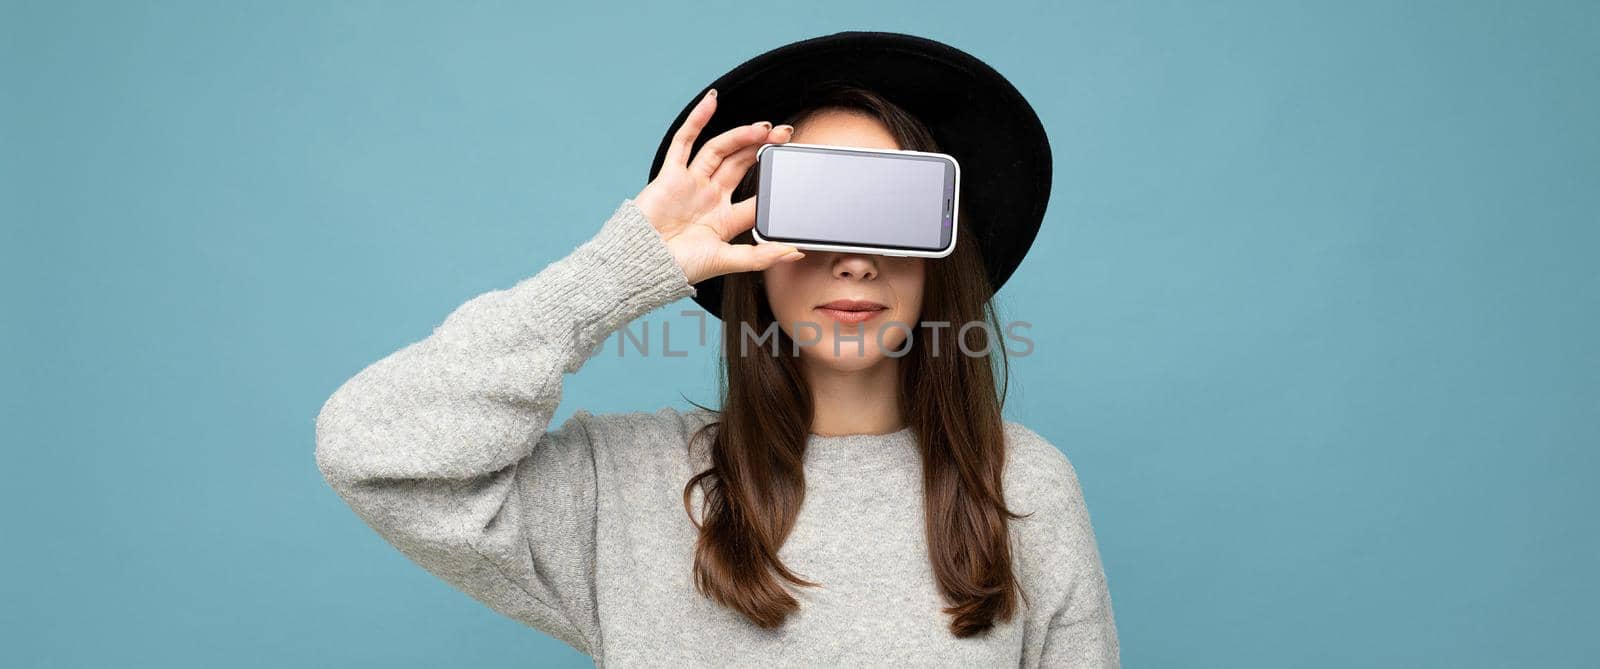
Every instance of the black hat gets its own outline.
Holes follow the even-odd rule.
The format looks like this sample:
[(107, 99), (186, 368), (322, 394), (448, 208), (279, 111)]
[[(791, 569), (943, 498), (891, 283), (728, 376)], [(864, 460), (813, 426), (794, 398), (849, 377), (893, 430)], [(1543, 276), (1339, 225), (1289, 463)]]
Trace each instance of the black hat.
[[(934, 40), (901, 33), (845, 31), (787, 44), (745, 61), (706, 86), (718, 90), (716, 112), (696, 138), (690, 156), (696, 155), (705, 142), (732, 128), (764, 120), (778, 120), (799, 109), (814, 87), (834, 82), (850, 82), (880, 94), (926, 124), (942, 152), (953, 155), (962, 167), (961, 193), (963, 233), (979, 242), (991, 287), (998, 291), (1026, 255), (1042, 222), (1051, 189), (1052, 157), (1047, 135), (1033, 108), (1003, 76), (972, 55)], [(706, 92), (702, 90), (690, 100), (663, 136), (646, 183), (654, 180), (662, 167), (673, 136)], [(694, 300), (720, 319), (722, 276), (696, 283)]]

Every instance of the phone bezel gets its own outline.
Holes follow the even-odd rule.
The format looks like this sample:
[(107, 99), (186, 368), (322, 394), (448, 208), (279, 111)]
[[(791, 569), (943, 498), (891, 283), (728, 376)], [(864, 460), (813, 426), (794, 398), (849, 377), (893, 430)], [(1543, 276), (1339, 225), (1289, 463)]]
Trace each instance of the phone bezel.
[[(843, 252), (867, 253), (892, 257), (914, 257), (937, 258), (948, 257), (954, 250), (959, 232), (960, 163), (952, 156), (945, 153), (905, 150), (785, 142), (764, 144), (758, 149), (755, 167), (758, 171), (757, 220), (751, 229), (752, 237), (759, 243), (769, 242), (786, 244), (801, 249)], [(954, 175), (950, 201), (951, 234), (947, 245), (941, 249), (927, 251), (876, 246), (833, 244), (768, 237), (761, 234), (759, 230), (765, 217), (765, 207), (761, 206), (759, 185), (762, 181), (759, 174), (764, 154), (772, 147), (793, 147), (815, 149), (838, 153), (874, 153), (896, 155), (911, 154), (938, 158), (952, 166)]]

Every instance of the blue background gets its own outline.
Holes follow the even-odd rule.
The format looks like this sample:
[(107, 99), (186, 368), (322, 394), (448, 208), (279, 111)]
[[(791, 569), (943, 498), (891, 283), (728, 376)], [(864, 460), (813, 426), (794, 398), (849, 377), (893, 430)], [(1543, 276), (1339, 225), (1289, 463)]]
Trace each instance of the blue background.
[[(1037, 106), (1056, 150), (1056, 190), (1031, 256), (1000, 295), (1004, 318), (1031, 321), (1034, 352), (1017, 359), (1008, 415), (1047, 436), (1077, 465), (1096, 526), (1128, 666), (1581, 666), (1596, 657), (1600, 415), (1600, 126), (1600, 11), (1594, 3), (1302, 2), (812, 3), (723, 4), (6, 2), (0, 12), (0, 187), (6, 425), (0, 664), (11, 666), (590, 666), (588, 658), (457, 593), (389, 548), (326, 487), (314, 465), (314, 417), (329, 393), (364, 366), (429, 333), (458, 303), (531, 275), (592, 235), (620, 201), (639, 192), (666, 124), (716, 74), (781, 43), (849, 28), (924, 34), (972, 52), (1002, 71)], [(570, 378), (558, 421), (582, 406), (598, 412), (715, 402), (715, 345), (695, 346), (689, 299), (644, 318), (656, 333), (669, 321), (685, 357), (602, 354)]]

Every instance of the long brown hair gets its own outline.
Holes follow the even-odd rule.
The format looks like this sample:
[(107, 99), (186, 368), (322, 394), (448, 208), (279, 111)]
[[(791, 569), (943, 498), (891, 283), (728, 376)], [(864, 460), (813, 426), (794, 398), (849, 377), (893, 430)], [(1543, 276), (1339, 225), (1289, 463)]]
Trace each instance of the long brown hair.
[[(1022, 517), (1006, 508), (1003, 487), (1005, 452), (1002, 413), (1009, 366), (975, 234), (958, 234), (956, 248), (948, 257), (926, 261), (923, 311), (900, 363), (900, 409), (919, 444), (929, 558), (956, 637), (974, 636), (1013, 616), (1021, 589), (1013, 572), (1007, 520)], [(760, 628), (777, 628), (800, 605), (777, 578), (802, 586), (817, 586), (782, 565), (777, 554), (794, 525), (805, 496), (804, 452), (813, 416), (813, 398), (800, 370), (792, 341), (777, 327), (777, 355), (741, 355), (740, 333), (766, 333), (774, 318), (755, 271), (723, 276), (720, 400), (719, 420), (704, 425), (690, 442), (709, 436), (710, 469), (693, 476), (684, 489), (684, 505), (699, 531), (693, 568), (697, 590), (720, 604), (739, 611)], [(839, 109), (868, 114), (885, 124), (903, 150), (940, 151), (924, 123), (876, 93), (845, 81), (815, 89), (801, 108), (780, 122), (797, 126), (818, 110)], [(735, 203), (754, 194), (758, 170), (752, 169), (733, 193)], [(698, 484), (704, 493), (703, 522), (693, 519), (691, 495)], [(936, 352), (924, 322), (942, 323)], [(961, 325), (978, 321), (990, 326), (966, 328), (965, 342), (957, 342)], [(982, 225), (961, 210), (961, 226)], [(748, 230), (732, 241), (751, 243)]]

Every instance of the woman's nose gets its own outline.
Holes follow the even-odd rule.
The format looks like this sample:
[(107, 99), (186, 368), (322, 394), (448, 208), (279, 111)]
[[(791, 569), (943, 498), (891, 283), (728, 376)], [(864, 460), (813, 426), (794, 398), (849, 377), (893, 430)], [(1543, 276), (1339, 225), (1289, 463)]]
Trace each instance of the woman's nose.
[(878, 273), (876, 262), (870, 255), (856, 254), (840, 254), (834, 259), (832, 270), (833, 276), (837, 278), (858, 279), (874, 279)]

